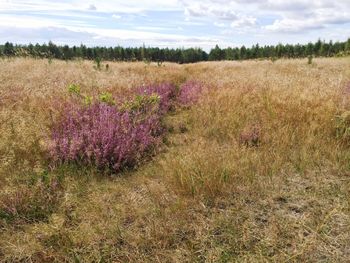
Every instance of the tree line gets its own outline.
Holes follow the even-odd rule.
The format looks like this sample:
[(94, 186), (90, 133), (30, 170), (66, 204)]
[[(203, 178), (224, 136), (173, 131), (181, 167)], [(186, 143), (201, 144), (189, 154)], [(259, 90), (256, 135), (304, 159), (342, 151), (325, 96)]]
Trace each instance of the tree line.
[(123, 47), (119, 46), (113, 47), (88, 47), (83, 44), (79, 46), (57, 45), (52, 42), (45, 44), (38, 44), (20, 45), (7, 42), (3, 45), (0, 45), (0, 57), (27, 57), (70, 60), (75, 59), (102, 60), (117, 61), (148, 61), (161, 62), (166, 61), (180, 63), (191, 63), (203, 61), (237, 60), (256, 59), (300, 58), (309, 57), (328, 57), (350, 55), (350, 37), (347, 41), (334, 43), (331, 41), (327, 42), (319, 40), (314, 43), (292, 45), (288, 44), (269, 45), (261, 46), (258, 44), (248, 47), (243, 46), (234, 48), (230, 47), (222, 49), (217, 45), (208, 53), (200, 48), (176, 48), (176, 49), (152, 47)]

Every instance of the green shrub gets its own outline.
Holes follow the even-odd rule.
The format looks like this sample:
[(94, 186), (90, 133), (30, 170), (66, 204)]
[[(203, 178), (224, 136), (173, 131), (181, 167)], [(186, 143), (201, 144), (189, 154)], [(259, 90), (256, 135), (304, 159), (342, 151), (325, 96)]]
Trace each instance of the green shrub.
[(94, 69), (99, 70), (101, 70), (101, 60), (102, 62), (101, 58), (97, 57), (96, 57), (94, 61), (95, 63)]
[(84, 98), (84, 104), (87, 105), (91, 105), (93, 101), (93, 97), (91, 96), (87, 96), (87, 94)]
[(308, 57), (308, 64), (311, 65), (313, 61), (313, 57), (314, 56), (310, 55)]
[(153, 95), (137, 95), (131, 100), (125, 101), (122, 106), (122, 110), (135, 111), (143, 111), (150, 108), (148, 107), (156, 104), (157, 106), (160, 101), (160, 96), (156, 94), (151, 94)]
[(106, 103), (106, 104), (110, 105), (114, 105), (116, 104), (114, 99), (113, 98), (112, 94), (108, 92), (104, 92), (100, 94), (99, 97), (100, 102)]
[(71, 84), (68, 86), (68, 90), (70, 94), (73, 94), (80, 95), (80, 86), (76, 84)]

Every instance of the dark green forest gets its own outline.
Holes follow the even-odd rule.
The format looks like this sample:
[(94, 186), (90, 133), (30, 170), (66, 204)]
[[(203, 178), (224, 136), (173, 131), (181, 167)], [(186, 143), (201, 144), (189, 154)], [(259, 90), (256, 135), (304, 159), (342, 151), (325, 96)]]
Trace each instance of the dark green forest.
[(319, 40), (314, 43), (292, 45), (288, 44), (269, 45), (261, 46), (257, 44), (250, 47), (230, 47), (222, 49), (217, 45), (208, 53), (200, 48), (179, 48), (175, 49), (152, 47), (123, 47), (119, 46), (113, 47), (88, 47), (83, 44), (79, 46), (57, 45), (52, 42), (45, 44), (39, 44), (19, 45), (8, 42), (0, 46), (0, 57), (28, 57), (69, 60), (76, 59), (119, 61), (132, 61), (161, 62), (166, 61), (180, 63), (191, 63), (203, 61), (237, 60), (258, 59), (298, 58), (313, 57), (325, 57), (344, 56), (350, 54), (350, 37), (346, 42), (327, 42)]

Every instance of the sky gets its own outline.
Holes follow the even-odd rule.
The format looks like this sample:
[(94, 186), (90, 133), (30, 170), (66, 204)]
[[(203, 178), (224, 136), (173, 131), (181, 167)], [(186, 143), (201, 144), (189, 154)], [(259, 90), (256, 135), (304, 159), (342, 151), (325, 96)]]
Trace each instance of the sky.
[(299, 43), (315, 42), (319, 39), (326, 40), (343, 41), (350, 37), (350, 0), (154, 0), (150, 1), (140, 0), (67, 0), (54, 1), (44, 0), (0, 0), (0, 43), (11, 42), (20, 44), (53, 42), (57, 44), (79, 45), (82, 43), (88, 46), (138, 46), (177, 47), (199, 47), (208, 50), (217, 44), (222, 47), (250, 46), (257, 43), (261, 45), (284, 43), (294, 44)]

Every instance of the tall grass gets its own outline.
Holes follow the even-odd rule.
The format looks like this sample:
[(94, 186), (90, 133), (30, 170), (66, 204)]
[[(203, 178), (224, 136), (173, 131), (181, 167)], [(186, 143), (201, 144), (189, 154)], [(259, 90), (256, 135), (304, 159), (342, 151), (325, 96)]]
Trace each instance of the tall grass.
[[(0, 114), (0, 261), (9, 262), (234, 262), (346, 262), (349, 257), (350, 230), (349, 181), (350, 162), (348, 128), (350, 65), (348, 59), (316, 59), (311, 67), (303, 60), (224, 62), (203, 63), (192, 65), (174, 65), (166, 63), (161, 67), (151, 64), (146, 67), (143, 63), (109, 63), (109, 71), (95, 71), (92, 62), (55, 62), (48, 66), (46, 61), (27, 59), (1, 61)], [(51, 128), (57, 130), (58, 160), (67, 163), (49, 171), (46, 154), (47, 137), (51, 135)], [(66, 87), (73, 83), (80, 84), (80, 94), (90, 98), (86, 103), (80, 98), (73, 99), (74, 107), (70, 107), (71, 96)], [(106, 166), (120, 171), (117, 177), (101, 176), (101, 170), (90, 168), (90, 164)], [(119, 168), (136, 164), (138, 169), (128, 170)], [(193, 85), (185, 80), (201, 80)], [(157, 155), (150, 149), (157, 145)], [(150, 109), (147, 105), (151, 102), (156, 102)]]

